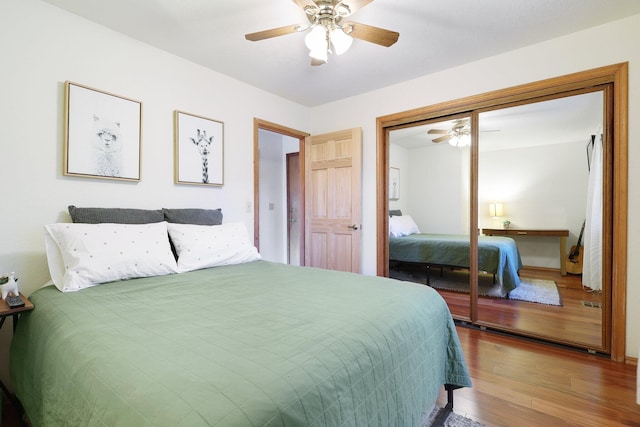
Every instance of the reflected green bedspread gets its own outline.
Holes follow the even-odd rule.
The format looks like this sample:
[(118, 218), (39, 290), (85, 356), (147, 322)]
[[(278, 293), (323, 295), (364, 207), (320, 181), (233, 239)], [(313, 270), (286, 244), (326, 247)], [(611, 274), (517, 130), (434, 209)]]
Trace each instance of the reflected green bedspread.
[[(430, 234), (423, 233), (389, 238), (389, 260), (466, 268), (470, 267), (470, 241), (468, 235)], [(522, 267), (521, 258), (515, 240), (511, 238), (502, 236), (478, 236), (478, 256), (479, 270), (495, 274), (499, 287), (497, 296), (504, 297), (520, 284), (518, 272)]]
[(442, 298), (428, 287), (389, 279), (255, 261), (247, 264), (214, 268), (182, 274), (110, 283), (72, 293), (60, 293), (53, 285), (40, 289), (29, 296), (36, 309), (21, 317), (11, 348), (11, 375), (14, 389), (35, 427), (65, 425), (156, 426), (419, 426), (425, 406), (434, 402), (442, 383), (471, 386), (453, 321)]

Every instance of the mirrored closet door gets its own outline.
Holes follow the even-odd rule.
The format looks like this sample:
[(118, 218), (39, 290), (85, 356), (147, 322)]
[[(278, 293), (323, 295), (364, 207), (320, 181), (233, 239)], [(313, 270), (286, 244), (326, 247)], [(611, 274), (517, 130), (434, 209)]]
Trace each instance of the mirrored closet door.
[(496, 251), (500, 258), (497, 274), (480, 266), (478, 277), (478, 323), (562, 342), (569, 342), (597, 350), (605, 350), (603, 339), (602, 283), (604, 211), (603, 191), (604, 157), (603, 147), (604, 103), (604, 90), (596, 90), (484, 111), (478, 114), (478, 220), (481, 233), (478, 247), (479, 259), (489, 258), (487, 251)]
[[(443, 296), (455, 319), (475, 325), (610, 355), (613, 360), (624, 359), (627, 254), (626, 250), (627, 122), (626, 64), (618, 64), (378, 118), (378, 150), (379, 208), (387, 214), (378, 219), (378, 273), (429, 285)], [(454, 242), (464, 249), (453, 249)]]

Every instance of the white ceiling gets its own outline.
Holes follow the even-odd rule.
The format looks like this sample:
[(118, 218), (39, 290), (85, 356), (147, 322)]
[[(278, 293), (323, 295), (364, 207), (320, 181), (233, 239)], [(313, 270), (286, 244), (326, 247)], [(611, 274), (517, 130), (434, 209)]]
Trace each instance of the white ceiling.
[(304, 42), (304, 34), (297, 33), (257, 42), (245, 41), (244, 34), (272, 28), (308, 22), (302, 10), (291, 0), (43, 0), (144, 42), (224, 74), (306, 106), (314, 106), (355, 95), (567, 34), (632, 15), (640, 13), (640, 0), (376, 0), (354, 13), (348, 20), (376, 26), (400, 32), (397, 44), (387, 48), (356, 39), (349, 51), (340, 56), (330, 56), (328, 64), (312, 68)]

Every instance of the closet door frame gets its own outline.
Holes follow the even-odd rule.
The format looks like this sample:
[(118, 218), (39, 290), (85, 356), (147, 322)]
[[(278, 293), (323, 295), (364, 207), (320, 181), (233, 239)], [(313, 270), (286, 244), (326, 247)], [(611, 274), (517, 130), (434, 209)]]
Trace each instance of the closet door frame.
[[(612, 194), (611, 240), (612, 244), (609, 271), (611, 284), (610, 301), (603, 301), (610, 308), (602, 321), (610, 325), (609, 336), (612, 361), (624, 361), (626, 344), (626, 318), (628, 183), (628, 62), (612, 65), (521, 85), (380, 117), (376, 120), (377, 146), (377, 228), (377, 275), (389, 276), (388, 255), (388, 181), (389, 159), (389, 131), (423, 121), (465, 113), (472, 115), (472, 126), (470, 221), (470, 229), (478, 229), (477, 166), (478, 156), (477, 141), (478, 111), (485, 109), (532, 100), (596, 86), (610, 84), (612, 100), (612, 120), (611, 139), (613, 146), (613, 171), (611, 184)], [(477, 239), (471, 235), (471, 307), (468, 319), (473, 323), (478, 320), (477, 297)]]

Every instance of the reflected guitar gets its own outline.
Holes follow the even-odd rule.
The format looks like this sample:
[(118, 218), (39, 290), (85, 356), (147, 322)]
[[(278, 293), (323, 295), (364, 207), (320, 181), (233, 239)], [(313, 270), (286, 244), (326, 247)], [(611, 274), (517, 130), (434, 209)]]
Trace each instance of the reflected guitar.
[(567, 273), (574, 274), (582, 274), (583, 264), (583, 255), (584, 249), (582, 245), (582, 241), (585, 224), (586, 220), (583, 222), (577, 244), (574, 246), (572, 246), (569, 254), (566, 260), (566, 269)]

